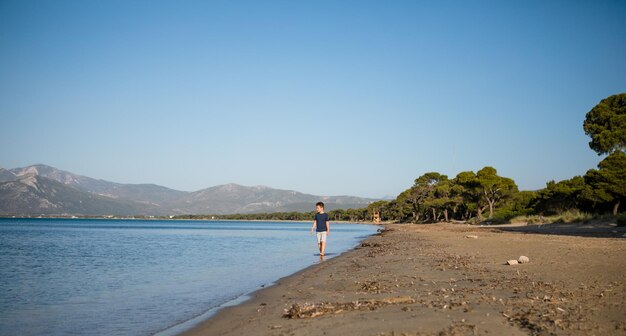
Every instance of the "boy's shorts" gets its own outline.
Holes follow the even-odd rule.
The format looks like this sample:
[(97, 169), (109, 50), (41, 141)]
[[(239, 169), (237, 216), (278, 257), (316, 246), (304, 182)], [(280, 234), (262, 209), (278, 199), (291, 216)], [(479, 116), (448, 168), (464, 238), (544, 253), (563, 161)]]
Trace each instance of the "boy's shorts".
[(321, 231), (323, 232), (317, 232), (316, 235), (317, 240), (318, 244), (321, 242), (326, 242), (327, 232), (325, 231)]

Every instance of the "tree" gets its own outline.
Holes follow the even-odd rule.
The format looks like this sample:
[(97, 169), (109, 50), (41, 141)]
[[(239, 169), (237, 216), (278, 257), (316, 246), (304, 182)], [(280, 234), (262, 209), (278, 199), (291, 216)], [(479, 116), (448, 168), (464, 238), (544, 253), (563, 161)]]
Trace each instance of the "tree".
[(466, 217), (470, 220), (472, 211), (476, 211), (476, 214), (479, 220), (482, 220), (482, 212), (486, 209), (488, 205), (484, 203), (484, 199), (482, 196), (481, 186), (476, 175), (473, 171), (460, 172), (455, 178), (455, 183), (462, 188), (456, 190), (457, 194), (463, 199), (463, 205), (466, 207), (467, 213)]
[(440, 180), (435, 187), (434, 194), (435, 199), (433, 205), (435, 209), (441, 209), (445, 220), (447, 223), (449, 220), (449, 211), (452, 210), (453, 212), (456, 207), (456, 203), (457, 199), (453, 195), (453, 182), (447, 179), (447, 176), (443, 175), (445, 179)]
[(434, 193), (436, 188), (439, 183), (448, 179), (447, 176), (436, 172), (428, 172), (416, 179), (414, 184), (411, 189), (413, 197), (412, 199), (415, 203), (415, 207), (416, 211), (425, 210), (427, 206), (431, 208), (433, 216), (433, 221), (436, 221), (436, 204), (433, 203), (436, 199)]
[(481, 187), (483, 195), (489, 206), (489, 218), (493, 218), (494, 208), (498, 202), (513, 195), (518, 189), (514, 181), (509, 178), (498, 176), (495, 168), (490, 167), (486, 167), (477, 172), (476, 176)]
[(361, 221), (366, 219), (367, 217), (367, 208), (361, 208), (355, 209), (351, 208), (346, 210), (345, 214), (349, 219), (350, 221), (355, 222)]
[(534, 209), (532, 208), (532, 204), (538, 192), (536, 191), (520, 191), (514, 194), (510, 202), (510, 211), (509, 218), (522, 215), (527, 215), (533, 213)]
[(404, 192), (403, 194), (398, 195), (397, 198), (389, 202), (388, 208), (388, 212), (389, 219), (396, 220), (400, 222), (407, 222), (410, 217), (411, 217), (412, 213), (412, 207), (408, 202)]
[(329, 217), (336, 221), (345, 219), (344, 218), (344, 210), (342, 209), (334, 209), (336, 210), (331, 210), (329, 213)]
[(621, 151), (615, 151), (598, 164), (599, 170), (592, 169), (588, 171), (584, 178), (588, 188), (583, 192), (584, 196), (596, 202), (610, 202), (613, 206), (612, 214), (617, 215), (622, 200), (626, 198), (626, 154)]
[(494, 211), (497, 205), (515, 194), (518, 190), (514, 181), (509, 178), (498, 176), (496, 169), (489, 167), (485, 167), (476, 173), (469, 171), (459, 173), (454, 180), (457, 185), (462, 188), (453, 188), (454, 194), (459, 194), (463, 200), (463, 204), (470, 212), (475, 211), (479, 221), (483, 219), (482, 212), (489, 208), (489, 218), (493, 218)]
[(605, 98), (586, 114), (586, 119), (583, 124), (584, 132), (592, 138), (588, 146), (600, 155), (605, 154), (609, 154), (615, 151), (626, 151), (626, 93), (621, 93)]
[(453, 215), (461, 215), (457, 217), (463, 220), (467, 220), (471, 218), (471, 213), (477, 209), (475, 209), (476, 203), (468, 202), (466, 193), (467, 193), (466, 187), (458, 182), (462, 179), (458, 178), (463, 174), (468, 174), (474, 178), (476, 176), (471, 172), (465, 172), (458, 175), (452, 180), (450, 180), (450, 195), (449, 197), (450, 201), (450, 205)]
[(410, 217), (413, 222), (417, 221), (417, 200), (415, 199), (411, 189), (408, 189), (403, 192), (397, 196), (396, 200), (392, 201), (394, 210), (398, 219), (403, 222), (408, 222)]
[(558, 182), (550, 181), (546, 184), (546, 188), (539, 191), (535, 197), (533, 203), (533, 207), (536, 211), (544, 213), (548, 215), (555, 214), (572, 209), (580, 209), (581, 205), (581, 194), (586, 187), (584, 178), (580, 176), (576, 176), (570, 179)]

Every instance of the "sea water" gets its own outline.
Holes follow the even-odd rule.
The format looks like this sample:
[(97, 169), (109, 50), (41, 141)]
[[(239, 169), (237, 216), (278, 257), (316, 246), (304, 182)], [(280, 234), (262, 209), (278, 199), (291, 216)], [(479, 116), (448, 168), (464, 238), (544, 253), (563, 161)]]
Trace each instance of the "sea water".
[[(311, 222), (182, 221), (133, 220), (35, 219), (0, 219), (0, 335), (134, 335), (171, 334), (191, 326), (189, 321), (198, 320), (223, 305), (319, 261), (314, 236), (309, 235)], [(326, 258), (330, 258), (357, 245), (365, 237), (376, 232), (376, 226), (332, 223)]]

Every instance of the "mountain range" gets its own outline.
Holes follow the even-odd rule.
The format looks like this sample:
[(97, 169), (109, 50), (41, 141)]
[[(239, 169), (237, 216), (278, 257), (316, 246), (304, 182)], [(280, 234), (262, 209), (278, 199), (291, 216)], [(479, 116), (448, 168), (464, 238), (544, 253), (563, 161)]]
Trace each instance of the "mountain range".
[(22, 168), (8, 169), (0, 168), (0, 215), (92, 215), (96, 216), (111, 215), (145, 215), (161, 216), (187, 214), (217, 214), (256, 213), (294, 211), (312, 211), (317, 200), (325, 202), (328, 210), (336, 209), (361, 208), (376, 200), (350, 196), (318, 196), (290, 190), (275, 189), (265, 186), (244, 186), (232, 183), (208, 188), (193, 192), (180, 191), (153, 184), (122, 184), (79, 175), (48, 166), (39, 164)]

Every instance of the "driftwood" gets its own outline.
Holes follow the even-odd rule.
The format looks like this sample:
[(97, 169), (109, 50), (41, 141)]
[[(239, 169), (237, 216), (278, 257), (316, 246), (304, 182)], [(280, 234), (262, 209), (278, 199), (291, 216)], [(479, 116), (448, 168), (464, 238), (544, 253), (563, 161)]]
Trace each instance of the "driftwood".
[(388, 305), (403, 304), (408, 304), (415, 303), (414, 299), (408, 296), (404, 296), (400, 297), (391, 297), (378, 300), (360, 300), (344, 303), (337, 303), (325, 302), (317, 304), (313, 304), (305, 303), (301, 305), (297, 303), (293, 304), (290, 308), (285, 310), (283, 317), (292, 319), (307, 318), (312, 318), (329, 314), (336, 314), (347, 311), (362, 310), (374, 310)]

